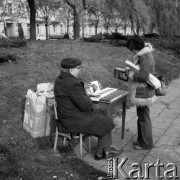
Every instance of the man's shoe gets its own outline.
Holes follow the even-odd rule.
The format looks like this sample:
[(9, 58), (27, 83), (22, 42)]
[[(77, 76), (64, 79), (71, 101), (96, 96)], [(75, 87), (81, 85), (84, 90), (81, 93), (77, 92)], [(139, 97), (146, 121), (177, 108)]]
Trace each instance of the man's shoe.
[(102, 156), (95, 154), (95, 160), (100, 160), (104, 159), (111, 158), (115, 157), (121, 154), (122, 152), (123, 154), (123, 150), (121, 149), (122, 150), (118, 150), (113, 147), (107, 147), (109, 148), (105, 148), (103, 152), (103, 155)]
[(113, 147), (107, 147), (109, 148), (105, 148), (104, 151), (105, 153), (107, 151), (111, 153), (119, 154), (123, 153), (123, 152), (122, 148), (121, 150), (119, 150)]
[(100, 155), (95, 154), (95, 158), (94, 159), (98, 161), (104, 159), (112, 158), (118, 156), (119, 154), (118, 153), (114, 153), (106, 151), (107, 152), (104, 152), (103, 156), (98, 156)]
[(104, 157), (106, 158), (110, 158), (115, 157), (121, 154), (122, 152), (123, 154), (123, 150), (118, 150), (112, 147), (111, 147), (104, 149)]
[(116, 157), (120, 154), (119, 153), (109, 152), (108, 151), (104, 153), (104, 158), (106, 159)]

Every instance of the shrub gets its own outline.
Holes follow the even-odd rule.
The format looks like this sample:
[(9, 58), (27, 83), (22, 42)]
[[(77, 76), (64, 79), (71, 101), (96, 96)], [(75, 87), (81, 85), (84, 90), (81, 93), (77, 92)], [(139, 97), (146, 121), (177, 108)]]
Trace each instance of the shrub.
[(26, 40), (16, 39), (17, 40), (12, 40), (12, 44), (11, 47), (19, 47), (26, 46)]
[(1, 53), (0, 56), (0, 63), (2, 63), (8, 61), (15, 61), (19, 58), (17, 56), (13, 54), (9, 54)]
[(103, 36), (104, 39), (112, 39), (112, 35), (108, 33), (104, 33)]
[(126, 47), (127, 43), (127, 41), (125, 40), (110, 40), (110, 42), (109, 43), (114, 46), (123, 47), (121, 46)]
[(154, 37), (158, 37), (160, 36), (156, 33), (147, 33), (149, 34), (145, 34), (142, 36), (151, 38)]
[(19, 47), (26, 46), (26, 40), (18, 39), (13, 39), (5, 38), (1, 38), (0, 41), (0, 47), (5, 47), (3, 48), (10, 47)]
[(64, 34), (64, 39), (69, 39), (69, 34), (65, 33), (67, 34)]
[(103, 39), (102, 38), (102, 37), (99, 33), (98, 35), (94, 35), (88, 38), (83, 38), (84, 41), (89, 42), (98, 42)]
[(103, 34), (104, 39), (118, 40), (123, 40), (127, 41), (129, 37), (117, 32), (113, 32), (112, 34), (106, 33)]
[(129, 38), (127, 36), (120, 34), (122, 33), (115, 32), (113, 33), (111, 34), (113, 35), (111, 35), (113, 39), (120, 40), (127, 40)]
[(165, 49), (170, 49), (174, 51), (178, 54), (180, 54), (180, 43), (179, 39), (175, 38), (171, 38), (169, 39), (161, 39), (159, 43), (161, 47), (163, 47)]

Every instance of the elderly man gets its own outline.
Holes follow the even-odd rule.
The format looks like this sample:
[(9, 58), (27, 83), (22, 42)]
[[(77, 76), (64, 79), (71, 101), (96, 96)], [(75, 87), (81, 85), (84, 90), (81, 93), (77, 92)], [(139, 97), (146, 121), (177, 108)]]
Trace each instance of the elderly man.
[(98, 113), (92, 112), (92, 107), (93, 103), (90, 98), (86, 94), (84, 88), (84, 84), (78, 77), (81, 70), (81, 60), (73, 58), (66, 58), (61, 61), (61, 70), (60, 74), (56, 80), (54, 88), (55, 97), (57, 104), (57, 110), (59, 121), (62, 127), (68, 131), (66, 132), (75, 133), (82, 133), (97, 136), (98, 138), (97, 150), (95, 156), (96, 161), (102, 159), (116, 156), (122, 152), (111, 147), (112, 142), (111, 131), (114, 127), (113, 121), (105, 116)]

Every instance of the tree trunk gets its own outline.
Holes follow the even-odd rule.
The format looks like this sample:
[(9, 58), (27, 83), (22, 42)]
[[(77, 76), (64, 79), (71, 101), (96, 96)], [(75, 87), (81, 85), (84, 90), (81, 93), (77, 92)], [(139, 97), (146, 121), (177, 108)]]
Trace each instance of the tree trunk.
[(136, 27), (136, 31), (137, 35), (140, 35), (140, 27), (139, 20), (137, 20)]
[(4, 21), (4, 31), (6, 37), (7, 35), (7, 26), (5, 20)]
[(131, 35), (134, 35), (135, 33), (134, 26), (134, 22), (131, 14), (130, 18), (131, 24)]
[(119, 32), (118, 31), (118, 26), (116, 22), (115, 27), (115, 33)]
[(33, 0), (28, 0), (28, 2), (30, 10), (30, 40), (36, 40), (36, 12), (35, 1)]
[(82, 38), (84, 38), (84, 20), (82, 23)]
[(75, 40), (80, 38), (80, 20), (79, 15), (75, 7), (74, 8), (74, 23), (73, 27), (74, 33), (74, 38)]
[(95, 35), (97, 35), (97, 32), (98, 26), (99, 25), (95, 24)]
[(123, 27), (124, 31), (124, 35), (128, 34), (127, 33), (127, 25), (124, 21), (124, 26)]
[(48, 23), (45, 23), (46, 35), (46, 40), (48, 40)]
[(150, 28), (150, 33), (152, 34), (155, 28), (155, 24), (153, 23), (151, 23)]
[(106, 28), (106, 33), (109, 33), (109, 27)]
[(69, 34), (69, 20), (67, 20), (67, 34)]

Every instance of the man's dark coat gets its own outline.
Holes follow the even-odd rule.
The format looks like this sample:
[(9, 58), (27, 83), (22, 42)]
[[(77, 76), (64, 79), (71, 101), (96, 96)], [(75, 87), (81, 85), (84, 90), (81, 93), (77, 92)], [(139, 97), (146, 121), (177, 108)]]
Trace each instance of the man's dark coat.
[(89, 97), (85, 95), (84, 86), (83, 82), (73, 76), (69, 73), (63, 72), (61, 72), (59, 76), (56, 80), (54, 88), (55, 97), (57, 104), (57, 109), (58, 117), (60, 121), (63, 128), (70, 132), (75, 132), (89, 134), (100, 136), (104, 135), (110, 132), (114, 127), (112, 120), (103, 115), (98, 113), (92, 112), (92, 107), (93, 103)]

